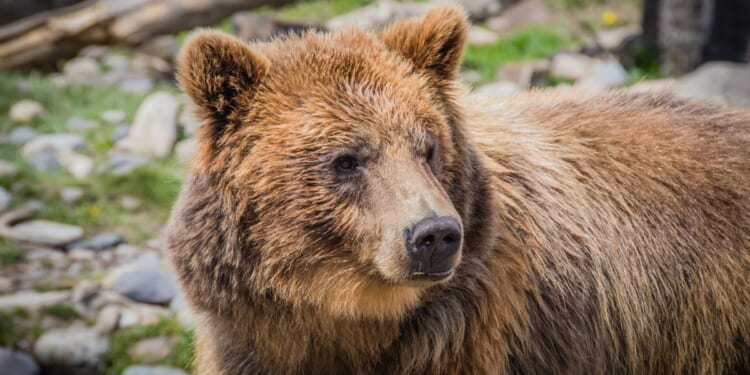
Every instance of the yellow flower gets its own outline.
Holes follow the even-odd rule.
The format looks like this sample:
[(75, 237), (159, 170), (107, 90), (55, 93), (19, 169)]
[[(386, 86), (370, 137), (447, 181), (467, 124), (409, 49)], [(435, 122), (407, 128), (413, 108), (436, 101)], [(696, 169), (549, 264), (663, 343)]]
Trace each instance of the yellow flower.
[(603, 11), (601, 18), (603, 23), (608, 26), (611, 26), (617, 23), (617, 16), (614, 12), (610, 11), (605, 11), (604, 13)]
[(91, 206), (89, 209), (89, 215), (93, 217), (95, 217), (99, 216), (100, 212), (100, 208), (96, 206)]

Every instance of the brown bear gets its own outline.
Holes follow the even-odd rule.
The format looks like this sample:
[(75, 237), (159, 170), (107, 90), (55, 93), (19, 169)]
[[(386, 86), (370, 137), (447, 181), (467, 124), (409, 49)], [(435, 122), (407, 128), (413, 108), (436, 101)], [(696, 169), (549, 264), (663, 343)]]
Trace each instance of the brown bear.
[(167, 246), (186, 296), (197, 315), (197, 372), (201, 374), (505, 374), (623, 374), (730, 373), (750, 370), (750, 113), (725, 107), (683, 100), (664, 94), (607, 93), (596, 96), (549, 91), (531, 92), (510, 99), (482, 102), (467, 96), (456, 79), (467, 31), (465, 15), (454, 7), (443, 7), (375, 33), (353, 29), (335, 33), (309, 33), (251, 45), (213, 31), (198, 32), (186, 43), (178, 62), (178, 80), (205, 120), (199, 135), (199, 151), (168, 225)]

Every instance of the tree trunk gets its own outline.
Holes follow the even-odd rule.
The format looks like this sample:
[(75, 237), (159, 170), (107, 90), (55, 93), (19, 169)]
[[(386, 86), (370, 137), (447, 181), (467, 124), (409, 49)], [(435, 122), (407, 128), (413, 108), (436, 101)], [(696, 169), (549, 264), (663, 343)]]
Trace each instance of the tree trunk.
[(48, 65), (60, 59), (72, 56), (85, 46), (92, 44), (121, 44), (133, 46), (138, 45), (156, 36), (178, 32), (200, 26), (212, 25), (240, 10), (249, 9), (267, 5), (275, 6), (289, 3), (290, 0), (123, 0), (87, 0), (71, 6), (40, 13), (0, 27), (0, 68), (15, 68)]

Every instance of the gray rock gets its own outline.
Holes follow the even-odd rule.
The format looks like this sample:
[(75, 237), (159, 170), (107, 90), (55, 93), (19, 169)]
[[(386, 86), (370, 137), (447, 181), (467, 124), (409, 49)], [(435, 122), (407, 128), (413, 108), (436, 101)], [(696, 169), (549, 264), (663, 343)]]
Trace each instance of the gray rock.
[(37, 136), (30, 141), (24, 144), (22, 148), (22, 153), (26, 156), (44, 151), (52, 151), (56, 152), (65, 151), (71, 151), (83, 148), (86, 144), (84, 139), (80, 135), (72, 134), (46, 134)]
[(31, 100), (22, 100), (13, 104), (10, 109), (8, 113), (9, 120), (14, 123), (25, 123), (30, 121), (44, 112), (44, 107), (38, 102)]
[(69, 83), (87, 84), (94, 83), (96, 78), (101, 72), (98, 62), (94, 59), (89, 57), (81, 57), (77, 57), (70, 60), (63, 66), (63, 73), (68, 81)]
[(117, 124), (123, 122), (126, 118), (126, 113), (121, 110), (105, 110), (101, 115), (101, 119), (108, 123), (113, 124)]
[(30, 355), (20, 352), (14, 351), (7, 348), (0, 347), (0, 373), (11, 375), (36, 375), (40, 373), (39, 367)]
[(95, 330), (101, 334), (106, 335), (111, 333), (118, 328), (118, 324), (120, 317), (120, 309), (115, 305), (107, 305), (101, 309), (98, 315), (95, 325)]
[(69, 299), (71, 294), (69, 291), (62, 291), (44, 292), (40, 293), (24, 291), (9, 295), (0, 296), (0, 311), (12, 311), (18, 308), (24, 308), (30, 311), (37, 311), (43, 308), (59, 304)]
[(330, 30), (338, 30), (350, 27), (355, 27), (368, 29), (372, 29), (384, 26), (398, 20), (414, 17), (423, 14), (434, 5), (427, 2), (423, 3), (418, 3), (406, 2), (402, 3), (390, 1), (378, 1), (370, 5), (358, 9), (346, 14), (339, 16), (333, 18), (326, 23), (326, 27)]
[(112, 139), (115, 143), (126, 138), (129, 132), (130, 126), (128, 125), (118, 125), (114, 130), (112, 134)]
[(79, 117), (72, 117), (67, 120), (66, 125), (68, 129), (73, 132), (83, 132), (95, 129), (98, 127), (98, 123), (95, 121)]
[(147, 97), (137, 110), (131, 129), (127, 137), (118, 143), (119, 148), (147, 156), (163, 158), (169, 155), (177, 137), (177, 117), (180, 105), (179, 101), (172, 95), (166, 92), (157, 92)]
[(123, 371), (122, 375), (187, 375), (187, 373), (180, 369), (170, 367), (160, 366), (133, 365), (127, 368)]
[(173, 35), (163, 35), (150, 39), (138, 47), (138, 52), (148, 55), (153, 56), (169, 61), (173, 60), (177, 53), (180, 47), (180, 44)]
[(164, 336), (160, 336), (158, 337), (152, 337), (143, 339), (135, 343), (130, 349), (128, 353), (138, 362), (155, 363), (165, 359), (170, 353), (174, 344), (174, 340)]
[(502, 81), (509, 81), (515, 83), (521, 88), (528, 88), (534, 86), (539, 86), (548, 81), (549, 77), (550, 62), (547, 60), (536, 60), (532, 61), (505, 64), (498, 70), (498, 79)]
[(693, 72), (681, 78), (674, 92), (679, 96), (692, 99), (707, 100), (723, 104), (729, 104), (737, 106), (750, 107), (750, 65), (725, 62), (711, 62), (703, 65)]
[(14, 281), (11, 279), (6, 277), (0, 276), (0, 294), (5, 294), (13, 292), (14, 288)]
[(89, 45), (80, 50), (78, 56), (85, 57), (98, 60), (104, 58), (110, 50), (110, 47), (105, 45)]
[(53, 246), (63, 246), (79, 239), (83, 236), (83, 229), (77, 226), (42, 220), (31, 220), (12, 226), (6, 230), (5, 236), (14, 240), (42, 245)]
[(15, 175), (18, 171), (18, 168), (12, 163), (8, 161), (0, 159), (0, 177)]
[(47, 150), (39, 152), (30, 155), (26, 157), (27, 162), (30, 164), (36, 169), (43, 172), (51, 172), (56, 170), (60, 167), (60, 163), (55, 152), (51, 150)]
[(468, 32), (467, 37), (467, 43), (475, 45), (488, 45), (493, 44), (498, 41), (499, 35), (492, 31), (481, 27), (475, 26), (471, 26)]
[(135, 210), (141, 206), (141, 201), (137, 198), (130, 196), (122, 196), (120, 199), (120, 204), (124, 210), (133, 211)]
[(196, 105), (191, 102), (190, 100), (186, 100), (182, 110), (181, 110), (178, 122), (183, 128), (186, 134), (190, 136), (195, 135), (202, 124), (202, 122), (196, 114), (198, 109)]
[(94, 160), (87, 156), (70, 151), (62, 151), (58, 153), (58, 160), (63, 167), (73, 176), (78, 180), (88, 177), (94, 168)]
[(616, 28), (604, 28), (597, 31), (596, 36), (597, 44), (606, 50), (612, 51), (618, 49), (626, 41), (639, 35), (641, 30), (639, 25), (630, 25)]
[(108, 69), (113, 70), (123, 70), (127, 69), (130, 64), (130, 59), (123, 55), (119, 54), (109, 53), (102, 58), (102, 62), (104, 66)]
[(8, 139), (11, 144), (22, 145), (30, 141), (36, 137), (38, 133), (30, 127), (22, 126), (24, 127), (18, 127), (13, 130), (10, 134), (9, 139)]
[(187, 164), (191, 162), (197, 150), (197, 141), (193, 138), (188, 138), (177, 143), (175, 147), (175, 152), (177, 160), (183, 164)]
[(491, 30), (499, 32), (506, 32), (533, 25), (548, 25), (555, 21), (555, 13), (545, 0), (526, 0), (520, 1), (504, 10), (499, 16), (489, 18), (486, 23)]
[(96, 368), (109, 350), (109, 345), (108, 340), (105, 336), (99, 335), (95, 330), (88, 328), (75, 326), (64, 329), (53, 329), (46, 332), (37, 340), (34, 346), (34, 355), (44, 366), (65, 368), (70, 367)]
[(192, 311), (185, 300), (184, 294), (178, 291), (178, 293), (175, 297), (170, 303), (169, 308), (171, 311), (175, 312), (178, 320), (181, 324), (187, 327), (194, 327), (195, 319)]
[(151, 160), (144, 156), (128, 153), (116, 152), (111, 154), (109, 159), (104, 164), (99, 171), (118, 175), (127, 174), (135, 168), (149, 164)]
[(60, 196), (63, 201), (67, 203), (73, 203), (77, 201), (82, 198), (85, 193), (83, 189), (75, 187), (65, 187), (60, 190)]
[(0, 187), (0, 212), (1, 212), (8, 208), (12, 200), (12, 196), (11, 195), (6, 189), (1, 186)]
[(627, 80), (627, 73), (623, 67), (614, 59), (610, 59), (603, 61), (598, 61), (596, 60), (591, 63), (584, 74), (577, 83), (576, 87), (605, 88), (609, 88), (621, 85)]
[(114, 284), (114, 290), (119, 293), (135, 301), (154, 304), (165, 304), (170, 302), (176, 295), (177, 289), (174, 277), (170, 274), (158, 268), (149, 266), (138, 266), (130, 270), (122, 273), (116, 280)]
[(119, 84), (120, 90), (127, 93), (131, 93), (144, 94), (152, 90), (154, 86), (153, 81), (149, 77), (145, 76), (141, 76), (139, 77), (134, 77), (123, 79)]
[(585, 55), (572, 53), (560, 53), (554, 56), (550, 69), (550, 74), (553, 76), (573, 80), (577, 80), (585, 76), (593, 62), (593, 59)]
[(112, 248), (124, 242), (123, 237), (118, 234), (114, 233), (100, 233), (88, 240), (78, 241), (72, 243), (66, 246), (66, 249), (70, 250), (77, 249), (82, 249), (82, 248), (94, 250), (101, 250), (105, 249)]

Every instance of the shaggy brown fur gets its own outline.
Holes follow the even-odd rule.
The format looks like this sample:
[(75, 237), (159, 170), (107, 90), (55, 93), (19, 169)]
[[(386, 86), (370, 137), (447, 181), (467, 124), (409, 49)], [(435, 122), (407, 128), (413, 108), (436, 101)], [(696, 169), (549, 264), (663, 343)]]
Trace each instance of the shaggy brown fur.
[[(230, 36), (201, 31), (189, 40), (179, 61), (179, 78), (184, 91), (200, 106), (205, 123), (200, 133), (200, 152), (171, 218), (167, 244), (187, 297), (199, 316), (197, 369), (199, 374), (312, 373), (419, 373), (452, 374), (728, 373), (750, 369), (750, 114), (729, 108), (681, 100), (667, 95), (614, 93), (591, 97), (540, 91), (500, 102), (483, 103), (465, 97), (454, 81), (468, 25), (460, 11), (447, 7), (377, 33), (349, 30), (334, 34), (306, 34), (248, 46)], [(401, 228), (429, 210), (459, 215), (463, 229), (462, 259), (451, 280), (440, 283), (412, 282), (405, 273)], [(337, 176), (330, 164), (341, 152), (355, 152), (361, 163), (354, 178)]]

